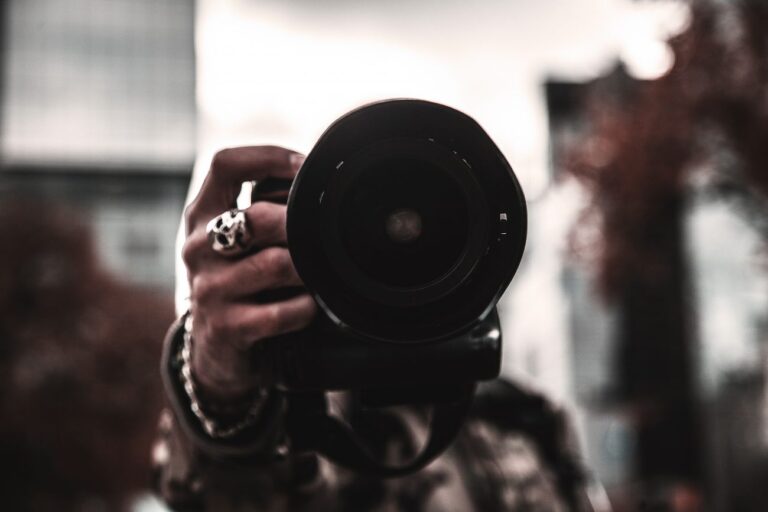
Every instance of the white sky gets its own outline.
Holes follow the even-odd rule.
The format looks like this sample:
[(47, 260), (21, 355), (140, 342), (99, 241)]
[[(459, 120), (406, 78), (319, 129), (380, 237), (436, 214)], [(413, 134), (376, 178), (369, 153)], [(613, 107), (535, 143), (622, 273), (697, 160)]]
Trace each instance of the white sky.
[(677, 2), (633, 2), (626, 0), (493, 0), (474, 3), (456, 0), (392, 0), (385, 2), (341, 0), (321, 2), (308, 1), (198, 0), (197, 37), (197, 77), (201, 160), (204, 168), (213, 149), (234, 144), (276, 143), (307, 152), (325, 127), (343, 113), (366, 102), (393, 97), (416, 97), (448, 104), (475, 117), (494, 139), (513, 165), (529, 197), (535, 197), (546, 184), (547, 146), (546, 112), (541, 93), (541, 82), (548, 76), (588, 79), (613, 64), (620, 55), (639, 76), (654, 76), (671, 65), (671, 57), (661, 39), (684, 26), (686, 9)]
[(0, 99), (0, 151), (4, 162), (43, 164), (53, 169), (69, 165), (81, 165), (103, 170), (112, 167), (185, 171), (195, 155), (195, 119), (193, 31), (194, 4), (187, 0), (154, 0), (148, 3), (129, 0), (5, 0), (1, 6), (7, 16), (2, 50), (5, 58)]

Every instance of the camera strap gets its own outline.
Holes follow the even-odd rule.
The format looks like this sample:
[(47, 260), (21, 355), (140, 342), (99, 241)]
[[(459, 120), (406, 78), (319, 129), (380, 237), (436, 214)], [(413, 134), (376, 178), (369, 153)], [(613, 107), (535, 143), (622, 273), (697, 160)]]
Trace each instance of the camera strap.
[(412, 460), (400, 465), (388, 465), (376, 458), (358, 433), (347, 423), (338, 417), (328, 413), (324, 396), (320, 393), (302, 394), (291, 394), (291, 403), (289, 407), (288, 422), (294, 448), (301, 450), (310, 450), (325, 457), (334, 463), (360, 473), (386, 478), (403, 476), (420, 470), (441, 454), (450, 444), (458, 434), (471, 405), (475, 387), (474, 383), (462, 388), (461, 393), (452, 400), (433, 404), (428, 438), (421, 450)]

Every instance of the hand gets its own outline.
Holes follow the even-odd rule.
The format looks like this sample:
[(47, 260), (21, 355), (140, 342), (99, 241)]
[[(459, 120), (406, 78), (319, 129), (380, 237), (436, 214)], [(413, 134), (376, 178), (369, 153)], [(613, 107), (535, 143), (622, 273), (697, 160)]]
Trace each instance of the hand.
[(312, 298), (306, 293), (281, 302), (256, 303), (253, 298), (255, 294), (266, 290), (302, 284), (286, 247), (286, 206), (258, 200), (245, 210), (248, 227), (252, 235), (252, 245), (260, 250), (232, 257), (220, 254), (213, 250), (206, 234), (206, 225), (212, 218), (234, 207), (243, 182), (272, 178), (293, 179), (303, 161), (303, 155), (278, 147), (264, 146), (225, 149), (215, 154), (209, 172), (198, 195), (185, 211), (187, 238), (182, 252), (190, 283), (193, 345), (191, 365), (194, 378), (205, 395), (224, 404), (236, 402), (251, 392), (255, 386), (255, 376), (247, 352), (256, 343), (265, 338), (300, 329), (309, 324), (316, 312), (316, 306)]

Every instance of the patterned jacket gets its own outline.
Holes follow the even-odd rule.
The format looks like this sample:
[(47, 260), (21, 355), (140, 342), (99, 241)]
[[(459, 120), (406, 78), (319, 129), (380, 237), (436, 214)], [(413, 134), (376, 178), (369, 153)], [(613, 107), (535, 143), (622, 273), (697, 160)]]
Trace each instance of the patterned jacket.
[[(160, 437), (154, 449), (157, 491), (172, 510), (229, 512), (375, 511), (434, 512), (462, 511), (532, 511), (549, 512), (593, 510), (588, 498), (586, 479), (565, 414), (543, 398), (501, 379), (480, 386), (465, 424), (450, 448), (425, 468), (407, 477), (384, 479), (363, 476), (334, 465), (313, 453), (289, 454), (280, 448), (284, 402), (277, 393), (270, 396), (259, 423), (234, 441), (215, 440), (206, 435), (190, 411), (187, 396), (179, 390), (177, 373), (180, 363), (181, 330), (178, 323), (172, 327), (166, 340), (162, 367), (171, 409), (163, 413), (160, 423)], [(379, 455), (388, 459), (412, 455), (427, 437), (426, 417), (417, 408), (360, 415), (345, 409), (343, 398), (334, 402), (340, 414), (344, 414), (365, 437), (373, 440)]]

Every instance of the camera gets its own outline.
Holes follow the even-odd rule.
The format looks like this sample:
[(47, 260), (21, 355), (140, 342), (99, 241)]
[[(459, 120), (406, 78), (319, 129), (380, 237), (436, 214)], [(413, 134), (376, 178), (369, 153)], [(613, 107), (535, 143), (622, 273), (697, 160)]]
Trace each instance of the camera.
[[(460, 425), (476, 382), (497, 377), (501, 365), (501, 329), (495, 305), (519, 266), (526, 240), (526, 208), (523, 192), (507, 160), (476, 121), (455, 109), (422, 100), (396, 99), (366, 105), (339, 118), (324, 133), (308, 155), (291, 186), (287, 202), (288, 245), (296, 270), (322, 310), (314, 324), (304, 331), (284, 337), (273, 345), (280, 347), (271, 373), (281, 389), (302, 402), (330, 390), (350, 390), (366, 406), (418, 403), (434, 405), (432, 435), (420, 459), (400, 468), (388, 468), (370, 459), (346, 427), (331, 425), (324, 441), (316, 431), (305, 444), (336, 461), (360, 470), (392, 476), (420, 468), (446, 446)], [(297, 437), (310, 435), (300, 425)], [(307, 425), (306, 417), (295, 424)]]

